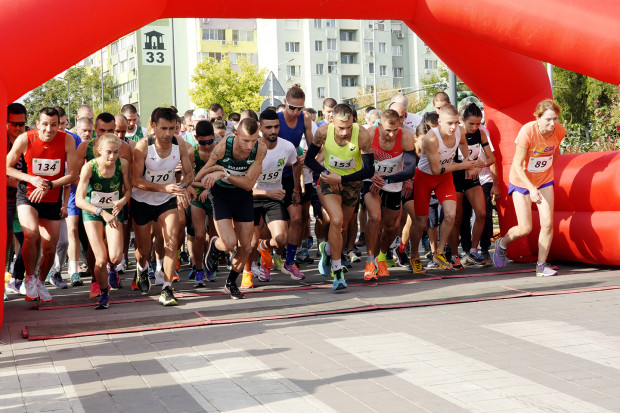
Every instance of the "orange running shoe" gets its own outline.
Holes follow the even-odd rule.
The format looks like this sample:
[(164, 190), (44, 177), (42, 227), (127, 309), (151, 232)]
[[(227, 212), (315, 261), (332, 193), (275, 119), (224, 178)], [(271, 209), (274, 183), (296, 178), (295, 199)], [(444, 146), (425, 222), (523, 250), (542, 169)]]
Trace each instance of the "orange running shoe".
[(251, 271), (246, 271), (244, 270), (240, 287), (242, 289), (247, 289), (254, 288), (253, 283), (253, 275)]
[(371, 262), (366, 264), (364, 275), (364, 280), (366, 281), (377, 280), (376, 270), (375, 267), (374, 263)]
[(100, 296), (101, 292), (99, 287), (98, 282), (95, 281), (91, 282), (90, 297), (90, 298), (94, 298)]
[(383, 261), (377, 260), (378, 271), (377, 274), (380, 277), (386, 277), (390, 276), (390, 274), (387, 266), (387, 262), (385, 261)]
[(259, 240), (258, 249), (259, 252), (261, 257), (261, 265), (270, 271), (273, 267), (273, 260), (270, 252), (268, 248), (264, 250), (262, 246), (264, 242), (266, 245), (266, 240)]

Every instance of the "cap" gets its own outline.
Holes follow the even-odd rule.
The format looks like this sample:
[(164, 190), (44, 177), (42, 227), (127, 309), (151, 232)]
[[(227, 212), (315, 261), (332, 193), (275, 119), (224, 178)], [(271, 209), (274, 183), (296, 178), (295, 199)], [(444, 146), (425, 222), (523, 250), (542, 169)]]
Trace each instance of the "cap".
[(204, 108), (198, 108), (193, 111), (192, 119), (195, 120), (207, 120), (208, 113), (207, 112)]

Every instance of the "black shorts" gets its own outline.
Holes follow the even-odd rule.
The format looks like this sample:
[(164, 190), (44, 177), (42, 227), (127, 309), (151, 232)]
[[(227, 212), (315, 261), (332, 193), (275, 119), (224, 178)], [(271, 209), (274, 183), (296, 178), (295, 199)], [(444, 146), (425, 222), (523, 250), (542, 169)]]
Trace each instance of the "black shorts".
[(411, 192), (408, 197), (406, 197), (404, 196), (402, 190), (401, 193), (401, 199), (402, 205), (405, 205), (407, 202), (415, 200), (414, 199), (414, 189), (415, 185), (416, 184), (412, 185), (412, 189)]
[(312, 183), (305, 183), (304, 186), (304, 191), (302, 195), (301, 193), (301, 203), (303, 204), (312, 200)]
[(237, 222), (253, 222), (254, 218), (253, 207), (254, 203), (252, 191), (247, 191), (237, 187), (229, 188), (215, 184), (210, 191), (208, 196), (213, 208), (214, 220), (217, 221), (227, 219), (231, 219)]
[(135, 225), (142, 226), (147, 224), (152, 221), (157, 221), (160, 215), (172, 209), (177, 209), (177, 198), (174, 196), (163, 204), (157, 205), (153, 205), (138, 201), (132, 198), (130, 202), (130, 211)]
[[(393, 210), (399, 210), (401, 207), (401, 192), (392, 192), (380, 190), (379, 194), (381, 201), (381, 206)], [(362, 198), (364, 198), (366, 194), (370, 192), (372, 182), (368, 181), (364, 181), (362, 189)]]
[(439, 226), (443, 220), (443, 212), (440, 204), (436, 196), (432, 194), (429, 207), (428, 224), (428, 228), (435, 228)]
[(322, 205), (320, 200), (316, 186), (317, 185), (313, 183), (311, 186), (311, 203), (315, 219), (323, 219)]
[(474, 180), (465, 178), (465, 170), (452, 171), (454, 185), (455, 187), (455, 191), (463, 193), (472, 188), (480, 185), (479, 179)]
[(261, 218), (264, 220), (265, 224), (269, 224), (270, 222), (279, 220), (286, 221), (287, 214), (282, 202), (264, 198), (255, 198), (253, 203), (254, 223), (255, 226), (259, 226)]
[(61, 208), (62, 204), (60, 200), (56, 202), (47, 202), (33, 203), (28, 199), (24, 193), (17, 191), (16, 206), (18, 207), (22, 205), (28, 205), (34, 208), (37, 212), (39, 219), (43, 219), (57, 221), (61, 220)]
[(282, 178), (282, 187), (286, 192), (284, 197), (281, 202), (286, 210), (292, 203), (292, 197), (294, 190), (294, 180), (293, 175), (289, 175)]

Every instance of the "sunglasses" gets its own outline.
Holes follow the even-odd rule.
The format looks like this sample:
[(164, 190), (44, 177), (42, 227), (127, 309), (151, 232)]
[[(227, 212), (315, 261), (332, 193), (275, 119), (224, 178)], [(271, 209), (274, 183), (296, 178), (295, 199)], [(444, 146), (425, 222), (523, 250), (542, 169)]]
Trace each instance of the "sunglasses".
[(209, 121), (212, 123), (216, 121), (221, 121), (222, 119), (222, 117), (213, 117), (212, 119), (211, 117)]
[(17, 127), (24, 127), (26, 124), (26, 122), (18, 122), (8, 121), (12, 126)]
[(197, 141), (199, 145), (203, 146), (212, 145), (210, 144), (214, 143), (214, 139), (210, 139), (208, 140), (199, 140)]
[(295, 106), (288, 104), (288, 108), (292, 111), (303, 111), (304, 107), (305, 106)]

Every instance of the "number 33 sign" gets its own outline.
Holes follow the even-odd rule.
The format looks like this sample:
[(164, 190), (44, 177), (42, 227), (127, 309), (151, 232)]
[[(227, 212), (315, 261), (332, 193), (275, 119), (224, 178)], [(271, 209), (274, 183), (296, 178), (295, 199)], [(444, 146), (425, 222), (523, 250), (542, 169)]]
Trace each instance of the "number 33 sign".
[(167, 26), (147, 26), (141, 29), (141, 33), (142, 60), (143, 65), (171, 65), (172, 47), (173, 47), (172, 43), (171, 28)]

